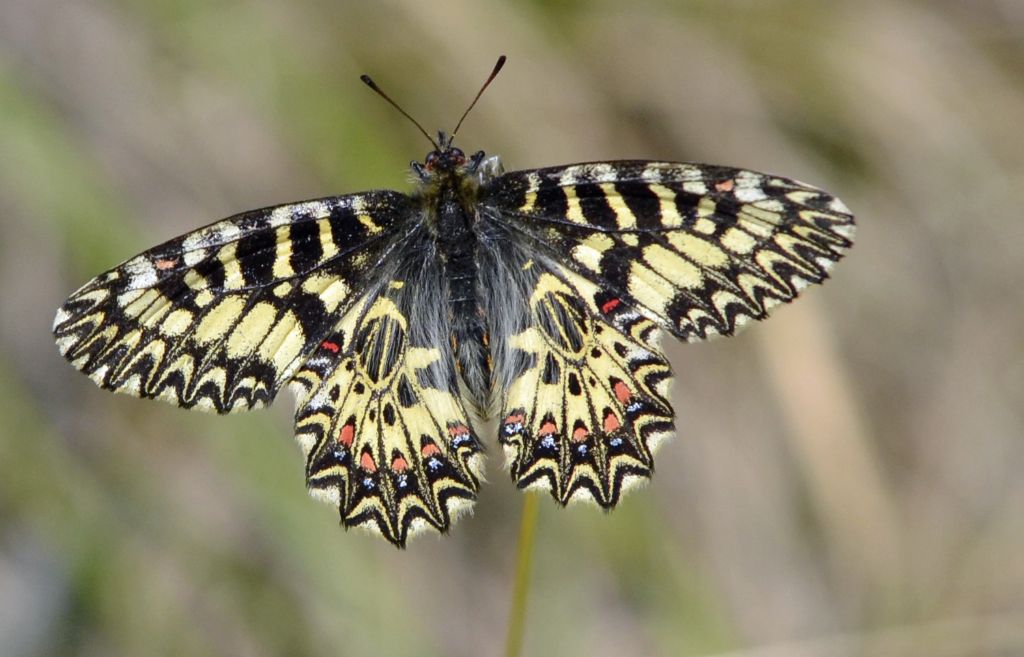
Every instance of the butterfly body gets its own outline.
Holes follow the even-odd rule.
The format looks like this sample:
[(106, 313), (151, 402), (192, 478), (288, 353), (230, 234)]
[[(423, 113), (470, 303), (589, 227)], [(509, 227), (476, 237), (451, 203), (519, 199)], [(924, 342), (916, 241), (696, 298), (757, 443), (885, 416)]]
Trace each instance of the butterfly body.
[(478, 152), (468, 164), (462, 150), (451, 147), (443, 132), (439, 142), (446, 147), (428, 154), (422, 166), (417, 164), (413, 167), (422, 181), (421, 189), (414, 196), (422, 208), (422, 220), (430, 223), (434, 242), (424, 248), (426, 258), (436, 251), (436, 262), (431, 265), (443, 269), (446, 287), (442, 294), (447, 297), (446, 309), (450, 323), (450, 341), (454, 350), (457, 371), (478, 415), (484, 415), (492, 397), (492, 365), (488, 347), (489, 337), (486, 312), (481, 303), (489, 291), (479, 289), (482, 283), (478, 272), (479, 250), (488, 247), (485, 236), (483, 245), (480, 234), (482, 218), (478, 212), (482, 184), (489, 182), (490, 174), (480, 168), (484, 160), (484, 152)]
[(792, 300), (807, 284), (820, 282), (853, 241), (854, 219), (840, 200), (818, 189), (786, 178), (715, 165), (640, 161), (595, 162), (504, 173), (497, 159), (465, 155), (442, 134), (437, 150), (412, 168), (419, 184), (413, 193), (374, 191), (282, 205), (236, 215), (157, 246), (100, 275), (75, 292), (58, 311), (54, 331), (61, 354), (105, 389), (223, 413), (265, 406), (287, 384), (297, 396), (295, 433), (304, 454), (308, 489), (337, 506), (344, 525), (372, 529), (399, 546), (421, 529), (447, 530), (454, 517), (471, 506), (482, 476), (482, 444), (476, 426), (481, 418), (498, 417), (498, 437), (517, 487), (546, 489), (562, 504), (583, 500), (612, 509), (625, 491), (653, 474), (653, 451), (676, 430), (668, 392), (672, 372), (658, 345), (664, 332), (691, 341), (733, 333), (745, 320), (765, 318), (772, 306)]

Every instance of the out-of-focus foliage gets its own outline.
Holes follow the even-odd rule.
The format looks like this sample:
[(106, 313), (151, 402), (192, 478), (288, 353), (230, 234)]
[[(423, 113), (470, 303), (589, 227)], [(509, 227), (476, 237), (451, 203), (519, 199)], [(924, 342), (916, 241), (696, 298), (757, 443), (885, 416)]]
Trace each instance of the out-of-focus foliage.
[(61, 361), (48, 335), (54, 309), (77, 285), (138, 251), (223, 215), (278, 202), (405, 183), (405, 163), (429, 150), (415, 130), (357, 81), (367, 71), (425, 125), (450, 128), (500, 53), (510, 62), (459, 134), (462, 147), (500, 153), (512, 169), (583, 160), (642, 157), (706, 161), (774, 171), (836, 192), (859, 216), (858, 244), (830, 282), (734, 340), (668, 348), (678, 375), (675, 398), (680, 436), (661, 450), (654, 483), (610, 514), (543, 503), (524, 650), (530, 655), (1004, 655), (1024, 653), (1024, 135), (1024, 7), (1012, 1), (918, 2), (907, 0), (652, 2), (273, 2), (5, 0), (0, 12), (0, 655), (495, 655), (502, 646), (520, 504), (494, 448), (478, 510), (445, 538), (421, 540), (402, 553), (377, 539), (339, 530), (332, 510), (307, 499), (286, 398), (270, 411), (221, 419), (104, 393)]

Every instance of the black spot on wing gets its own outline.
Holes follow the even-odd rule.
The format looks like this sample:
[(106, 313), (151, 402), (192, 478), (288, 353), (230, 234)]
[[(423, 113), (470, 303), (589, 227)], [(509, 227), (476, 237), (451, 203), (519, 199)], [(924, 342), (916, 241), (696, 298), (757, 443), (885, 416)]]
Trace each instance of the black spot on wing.
[(403, 374), (399, 380), (397, 390), (399, 403), (404, 408), (409, 408), (417, 404), (417, 398), (407, 377)]
[(541, 378), (543, 383), (548, 384), (554, 384), (559, 381), (561, 368), (550, 351), (546, 356), (544, 369)]
[(275, 232), (267, 230), (255, 233), (240, 240), (237, 245), (235, 254), (246, 282), (250, 285), (260, 285), (269, 282), (273, 277), (273, 265), (277, 256), (276, 249), (276, 236)]
[(364, 226), (357, 221), (355, 213), (347, 203), (333, 208), (330, 213), (330, 223), (332, 240), (339, 250), (343, 250), (357, 240), (362, 238), (364, 232)]
[(658, 197), (647, 183), (633, 181), (624, 181), (615, 184), (615, 189), (622, 197), (629, 211), (633, 214), (638, 228), (647, 229), (660, 227), (661, 221), (661, 215), (660, 202)]
[(536, 192), (535, 213), (555, 217), (565, 217), (568, 211), (568, 201), (564, 190), (560, 187), (550, 183), (543, 186)]
[(568, 376), (568, 388), (571, 395), (578, 396), (582, 394), (582, 387), (576, 372), (570, 372)]
[(300, 273), (308, 272), (318, 264), (323, 256), (323, 249), (319, 237), (320, 226), (318, 222), (313, 220), (294, 222), (289, 229), (289, 235), (291, 242), (290, 264), (293, 271)]
[(323, 302), (318, 295), (312, 294), (302, 291), (293, 291), (290, 309), (295, 313), (303, 327), (312, 331), (319, 327), (324, 326), (328, 319), (328, 315)]
[(581, 183), (574, 186), (573, 190), (579, 201), (580, 208), (586, 221), (592, 225), (604, 228), (613, 229), (617, 227), (616, 215), (609, 204), (604, 192), (600, 186), (594, 183)]
[[(209, 256), (195, 266), (195, 273), (204, 278), (208, 288), (215, 290), (223, 289), (226, 278), (223, 264), (217, 256)], [(184, 282), (179, 282), (179, 285), (184, 286)]]

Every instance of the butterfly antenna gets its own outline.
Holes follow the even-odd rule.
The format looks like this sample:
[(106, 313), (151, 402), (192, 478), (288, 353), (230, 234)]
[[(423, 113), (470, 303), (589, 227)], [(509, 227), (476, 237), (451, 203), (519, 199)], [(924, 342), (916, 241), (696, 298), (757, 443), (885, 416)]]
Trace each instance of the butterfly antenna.
[(482, 86), (469, 106), (465, 111), (451, 134), (452, 139), (456, 135), (464, 120), (469, 113), (473, 108), (483, 93), (498, 74), (506, 62), (506, 55), (501, 55), (498, 59), (492, 71)]
[(433, 145), (435, 150), (442, 150), (437, 143), (419, 123), (393, 100), (367, 75), (365, 74), (360, 76), (361, 81), (382, 97), (386, 101), (416, 126), (419, 130), (428, 140)]

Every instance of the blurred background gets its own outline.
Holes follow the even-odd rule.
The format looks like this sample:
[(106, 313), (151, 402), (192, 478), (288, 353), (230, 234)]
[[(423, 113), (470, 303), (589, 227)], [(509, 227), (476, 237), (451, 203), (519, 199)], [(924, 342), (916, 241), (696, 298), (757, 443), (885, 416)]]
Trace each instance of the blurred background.
[(671, 1), (445, 2), (2, 0), (0, 9), (0, 655), (498, 655), (506, 633), (522, 495), (513, 490), (494, 443), (480, 502), (446, 537), (423, 537), (401, 553), (377, 538), (338, 529), (335, 510), (306, 497), (299, 452), (291, 439), (291, 399), (254, 414), (219, 418), (103, 392), (61, 360), (49, 334), (55, 308), (86, 279), (159, 242), (238, 211), (294, 200), (381, 187), (407, 189), (407, 163), (430, 149), (416, 130), (358, 81), (366, 71), (428, 128), (451, 128), (501, 52), (510, 62), (462, 128), (460, 145), (502, 155), (509, 170), (595, 159), (662, 158), (744, 166), (802, 179), (838, 194), (858, 215), (858, 244), (827, 284), (734, 339), (666, 347), (678, 375), (674, 391), (679, 436), (660, 450), (654, 482), (609, 514), (542, 501), (524, 644), (525, 655), (973, 656), (1024, 655), (1024, 4), (1015, 0)]

